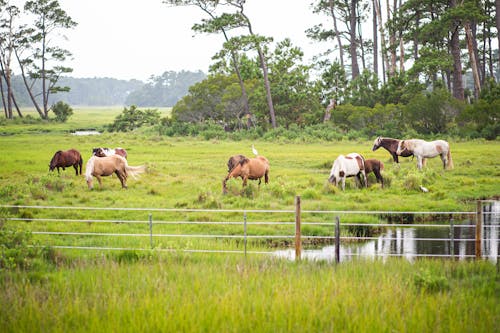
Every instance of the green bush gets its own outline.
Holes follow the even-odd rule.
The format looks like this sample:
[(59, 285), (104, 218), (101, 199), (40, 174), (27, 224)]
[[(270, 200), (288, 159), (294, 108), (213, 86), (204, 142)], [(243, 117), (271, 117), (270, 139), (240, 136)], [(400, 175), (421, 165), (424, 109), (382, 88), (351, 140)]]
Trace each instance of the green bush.
[(0, 270), (12, 270), (16, 269), (29, 270), (37, 267), (37, 261), (42, 258), (43, 254), (41, 249), (35, 246), (34, 242), (33, 242), (31, 233), (6, 226), (4, 222), (0, 221)]
[(52, 105), (51, 109), (55, 115), (56, 116), (55, 120), (62, 123), (66, 122), (71, 115), (73, 115), (73, 109), (67, 104), (64, 102), (60, 101)]

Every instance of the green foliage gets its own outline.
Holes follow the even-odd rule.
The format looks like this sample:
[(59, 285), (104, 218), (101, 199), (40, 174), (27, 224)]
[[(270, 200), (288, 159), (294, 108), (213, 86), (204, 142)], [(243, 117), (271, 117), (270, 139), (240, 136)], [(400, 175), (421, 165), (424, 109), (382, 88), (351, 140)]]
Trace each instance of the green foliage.
[(417, 95), (403, 108), (403, 117), (406, 122), (410, 124), (413, 129), (422, 134), (427, 134), (446, 133), (455, 125), (455, 118), (463, 108), (464, 104), (453, 98), (447, 90), (443, 89), (437, 89), (425, 95)]
[(14, 269), (28, 270), (36, 268), (37, 262), (42, 256), (42, 250), (34, 245), (37, 245), (33, 242), (31, 233), (23, 230), (7, 226), (4, 222), (0, 220), (0, 272), (3, 270), (16, 270)]
[(143, 126), (150, 126), (157, 125), (160, 120), (160, 112), (156, 109), (147, 109), (143, 111), (138, 109), (134, 104), (129, 109), (125, 107), (122, 113), (116, 117), (113, 123), (108, 126), (108, 130), (112, 132), (127, 132), (132, 131)]
[(67, 104), (61, 101), (60, 101), (52, 105), (51, 109), (54, 113), (56, 116), (55, 120), (58, 122), (62, 122), (62, 123), (66, 122), (71, 115), (73, 115), (73, 109)]
[(445, 276), (434, 273), (429, 270), (421, 270), (420, 272), (415, 274), (413, 282), (416, 288), (419, 290), (432, 293), (446, 291), (450, 289), (450, 286), (448, 280)]

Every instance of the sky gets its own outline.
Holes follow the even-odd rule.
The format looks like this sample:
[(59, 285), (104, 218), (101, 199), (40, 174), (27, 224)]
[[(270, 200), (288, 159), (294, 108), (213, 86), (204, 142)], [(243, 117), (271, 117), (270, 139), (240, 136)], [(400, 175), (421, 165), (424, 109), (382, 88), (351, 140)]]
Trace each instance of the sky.
[[(62, 31), (67, 40), (61, 39), (58, 45), (70, 51), (74, 59), (66, 64), (74, 69), (71, 76), (79, 78), (108, 77), (127, 80), (136, 79), (145, 81), (153, 75), (160, 75), (166, 71), (201, 70), (206, 73), (212, 61), (211, 57), (221, 49), (224, 41), (222, 35), (195, 34), (191, 29), (192, 25), (207, 17), (198, 7), (170, 7), (159, 0), (59, 0), (61, 7), (78, 24), (75, 28)], [(272, 37), (277, 42), (289, 37), (293, 44), (304, 51), (304, 61), (309, 63), (313, 56), (321, 52), (321, 46), (306, 37), (305, 30), (323, 20), (328, 25), (328, 18), (313, 14), (310, 8), (311, 0), (247, 0), (245, 11), (251, 21), (255, 33)]]

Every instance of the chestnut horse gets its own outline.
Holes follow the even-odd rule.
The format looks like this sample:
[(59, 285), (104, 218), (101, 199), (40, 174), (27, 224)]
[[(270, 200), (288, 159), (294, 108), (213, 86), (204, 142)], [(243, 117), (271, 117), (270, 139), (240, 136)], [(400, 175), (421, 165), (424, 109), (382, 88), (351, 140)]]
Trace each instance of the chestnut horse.
[(384, 168), (384, 164), (379, 160), (375, 159), (366, 159), (365, 162), (365, 172), (367, 175), (372, 172), (373, 172), (378, 182), (382, 183), (381, 184), (382, 188), (384, 187), (384, 180), (381, 174), (381, 172)]
[(351, 153), (345, 156), (343, 155), (339, 155), (333, 164), (328, 181), (338, 187), (338, 183), (341, 182), (342, 190), (345, 190), (345, 181), (347, 177), (356, 177), (356, 183), (361, 183), (361, 174), (363, 176), (366, 188), (367, 186), (365, 167), (365, 160), (360, 154), (356, 153)]
[(439, 155), (443, 163), (443, 169), (453, 169), (453, 163), (449, 143), (443, 140), (430, 141), (430, 142), (424, 140), (418, 139), (410, 139), (408, 140), (402, 140), (398, 146), (397, 153), (407, 150), (417, 157), (417, 166), (419, 170), (422, 170), (422, 167), (425, 163), (425, 158), (431, 158), (435, 157)]
[(127, 188), (126, 182), (128, 175), (131, 175), (135, 180), (137, 175), (138, 175), (146, 171), (146, 166), (136, 166), (138, 167), (129, 166), (126, 159), (119, 155), (114, 155), (103, 157), (92, 156), (88, 161), (86, 167), (86, 172), (85, 176), (87, 183), (89, 189), (93, 189), (92, 176), (96, 177), (101, 187), (102, 185), (101, 176), (109, 176), (115, 173), (118, 177), (122, 185), (122, 188)]
[(250, 159), (245, 157), (238, 162), (229, 172), (225, 179), (223, 181), (223, 193), (227, 193), (227, 188), (226, 183), (228, 179), (240, 177), (244, 180), (242, 186), (245, 187), (248, 179), (253, 180), (259, 180), (258, 184), (260, 188), (261, 180), (263, 176), (267, 185), (269, 181), (269, 171), (270, 169), (268, 160), (262, 156), (258, 156)]
[(114, 148), (112, 149), (108, 148), (104, 148), (98, 147), (100, 148), (93, 148), (93, 150), (92, 155), (99, 156), (97, 157), (102, 157), (114, 155), (119, 155), (125, 158), (127, 158), (127, 153), (125, 149), (121, 148)]
[(401, 140), (398, 139), (381, 137), (379, 136), (374, 140), (374, 144), (372, 148), (372, 151), (374, 151), (381, 147), (385, 149), (390, 153), (393, 158), (393, 162), (399, 163), (399, 161), (398, 156), (407, 157), (413, 156), (414, 155), (410, 152), (406, 150), (402, 150), (398, 155), (397, 151), (398, 145)]
[(82, 168), (83, 160), (81, 155), (79, 151), (74, 149), (69, 150), (65, 151), (58, 150), (54, 155), (49, 165), (49, 171), (53, 171), (56, 167), (59, 175), (60, 171), (59, 168), (65, 169), (67, 167), (73, 166), (75, 170), (77, 176), (82, 173)]

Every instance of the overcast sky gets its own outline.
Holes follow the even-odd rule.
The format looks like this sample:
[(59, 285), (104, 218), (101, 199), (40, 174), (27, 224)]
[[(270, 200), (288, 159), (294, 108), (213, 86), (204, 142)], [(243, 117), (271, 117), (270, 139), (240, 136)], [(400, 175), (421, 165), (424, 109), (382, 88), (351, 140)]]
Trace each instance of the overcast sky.
[[(68, 40), (60, 45), (72, 52), (74, 58), (68, 65), (74, 69), (72, 76), (81, 78), (86, 77), (111, 77), (121, 79), (135, 79), (146, 80), (152, 75), (159, 75), (166, 71), (201, 70), (207, 73), (213, 55), (222, 48), (223, 37), (218, 35), (194, 35), (191, 26), (207, 16), (197, 7), (169, 7), (160, 0), (59, 0), (60, 6), (79, 24), (75, 29), (63, 31)], [(305, 30), (325, 18), (312, 13), (310, 7), (311, 0), (248, 0), (245, 9), (250, 19), (255, 33), (273, 37), (275, 41), (280, 41), (287, 37), (291, 39), (293, 44), (300, 47), (305, 53), (304, 61), (308, 62), (321, 50), (319, 46), (306, 37)]]

